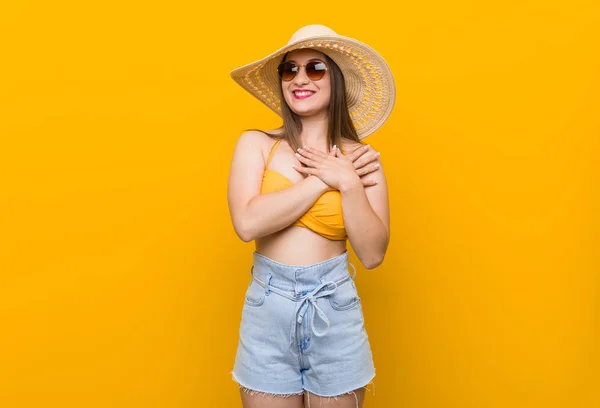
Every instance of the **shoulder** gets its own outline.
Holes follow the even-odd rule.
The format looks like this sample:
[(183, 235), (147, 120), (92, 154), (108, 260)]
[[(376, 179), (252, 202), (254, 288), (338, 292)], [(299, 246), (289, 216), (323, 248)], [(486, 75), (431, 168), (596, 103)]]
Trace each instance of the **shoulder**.
[(273, 140), (268, 135), (258, 130), (250, 129), (251, 130), (246, 130), (242, 132), (238, 138), (237, 144), (242, 144), (246, 146), (250, 145), (254, 146), (258, 146), (262, 147), (264, 145), (270, 144), (269, 140)]
[[(242, 132), (238, 138), (236, 145), (236, 149), (242, 149), (248, 152), (260, 152), (264, 153), (269, 151), (276, 141), (276, 138), (270, 136), (266, 133), (262, 131), (254, 129), (250, 129)], [(273, 131), (269, 130), (268, 133), (277, 134), (276, 130)]]

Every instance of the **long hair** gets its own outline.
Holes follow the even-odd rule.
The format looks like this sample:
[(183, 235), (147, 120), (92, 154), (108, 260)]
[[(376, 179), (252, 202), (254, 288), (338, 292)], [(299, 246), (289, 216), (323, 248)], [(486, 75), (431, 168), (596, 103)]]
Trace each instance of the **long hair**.
[[(342, 150), (342, 139), (345, 139), (361, 143), (349, 113), (346, 97), (346, 91), (343, 73), (339, 67), (329, 56), (325, 55), (327, 65), (330, 75), (331, 94), (328, 110), (328, 130), (327, 139), (328, 143), (327, 150), (335, 144)], [(259, 131), (273, 138), (286, 140), (294, 152), (301, 146), (300, 136), (302, 129), (301, 117), (291, 110), (284, 98), (280, 80), (279, 83), (279, 92), (281, 100), (281, 104), (283, 125), (282, 124), (283, 132), (280, 134), (272, 134), (259, 129), (246, 129)], [(281, 61), (284, 62), (288, 53), (285, 53)]]

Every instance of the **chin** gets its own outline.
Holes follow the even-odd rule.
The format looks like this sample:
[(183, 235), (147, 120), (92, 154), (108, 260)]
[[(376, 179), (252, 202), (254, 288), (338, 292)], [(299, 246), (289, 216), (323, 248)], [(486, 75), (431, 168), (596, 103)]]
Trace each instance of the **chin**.
[(316, 108), (298, 109), (294, 107), (290, 109), (295, 113), (300, 116), (313, 116), (319, 114), (323, 111), (326, 111), (327, 109), (326, 107)]
[(313, 111), (307, 111), (301, 110), (303, 111), (294, 110), (295, 113), (300, 116), (311, 116), (315, 114), (315, 112)]

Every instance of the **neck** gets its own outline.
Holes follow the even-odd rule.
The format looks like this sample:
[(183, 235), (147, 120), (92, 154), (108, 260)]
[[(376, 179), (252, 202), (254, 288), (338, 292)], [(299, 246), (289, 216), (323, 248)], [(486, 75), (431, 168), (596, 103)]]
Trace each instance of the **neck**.
[(309, 117), (304, 117), (301, 119), (303, 128), (300, 137), (302, 146), (309, 146), (323, 150), (327, 150), (328, 117), (326, 113), (322, 115)]

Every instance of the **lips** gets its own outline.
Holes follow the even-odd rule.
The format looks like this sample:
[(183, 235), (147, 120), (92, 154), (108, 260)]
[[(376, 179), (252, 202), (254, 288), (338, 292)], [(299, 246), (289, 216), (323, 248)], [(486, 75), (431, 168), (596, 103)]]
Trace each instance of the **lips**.
[(297, 99), (304, 99), (308, 98), (314, 94), (314, 92), (313, 91), (305, 90), (295, 90), (294, 92), (293, 90), (293, 94), (296, 100)]

